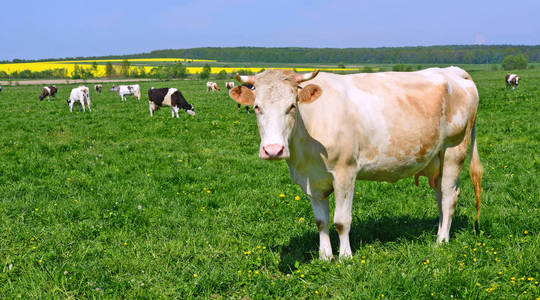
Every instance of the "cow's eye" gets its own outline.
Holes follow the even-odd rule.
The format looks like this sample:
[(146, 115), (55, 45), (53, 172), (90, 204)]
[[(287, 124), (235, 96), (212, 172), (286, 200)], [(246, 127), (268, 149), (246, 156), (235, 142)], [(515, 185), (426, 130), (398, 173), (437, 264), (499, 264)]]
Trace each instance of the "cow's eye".
[(288, 114), (295, 111), (296, 107), (295, 104), (292, 104), (288, 109), (286, 112), (286, 114)]
[(254, 108), (255, 112), (259, 114), (263, 113), (262, 112), (259, 106), (257, 105), (255, 105)]

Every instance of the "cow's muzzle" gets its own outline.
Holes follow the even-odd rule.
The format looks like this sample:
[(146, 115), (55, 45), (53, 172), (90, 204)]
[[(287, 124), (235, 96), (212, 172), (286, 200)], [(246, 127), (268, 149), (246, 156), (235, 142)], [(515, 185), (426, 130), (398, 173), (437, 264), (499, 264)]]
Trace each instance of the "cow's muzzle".
[(263, 146), (260, 153), (260, 157), (263, 159), (270, 160), (279, 160), (285, 158), (284, 153), (285, 153), (284, 148), (284, 146), (276, 144), (268, 144), (270, 145)]

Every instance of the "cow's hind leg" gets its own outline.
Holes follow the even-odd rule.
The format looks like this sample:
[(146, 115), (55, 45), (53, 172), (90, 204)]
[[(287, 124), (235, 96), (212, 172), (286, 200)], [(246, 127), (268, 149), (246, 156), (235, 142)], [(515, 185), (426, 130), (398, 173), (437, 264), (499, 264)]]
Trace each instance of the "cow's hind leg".
[(459, 185), (459, 176), (463, 167), (469, 142), (469, 136), (467, 135), (461, 144), (451, 148), (447, 148), (441, 159), (441, 173), (436, 182), (435, 186), (433, 187), (438, 204), (439, 214), (439, 223), (437, 237), (437, 242), (440, 243), (449, 241), (450, 228), (460, 192)]
[(349, 234), (352, 217), (352, 206), (356, 174), (347, 170), (336, 170), (334, 173), (334, 189), (335, 203), (334, 224), (339, 235), (340, 243), (340, 247), (339, 258), (348, 258), (352, 257), (352, 253), (349, 240)]
[(331, 260), (333, 256), (329, 233), (329, 202), (328, 197), (321, 193), (313, 193), (313, 196), (309, 196), (311, 201), (314, 214), (314, 218), (319, 232), (320, 246), (319, 251), (319, 255), (320, 259), (327, 260)]

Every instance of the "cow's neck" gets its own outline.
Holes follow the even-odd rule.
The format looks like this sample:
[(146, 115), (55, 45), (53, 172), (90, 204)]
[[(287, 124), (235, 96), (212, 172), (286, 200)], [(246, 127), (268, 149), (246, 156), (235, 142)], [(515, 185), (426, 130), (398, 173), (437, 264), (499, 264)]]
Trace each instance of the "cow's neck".
[(295, 124), (289, 138), (290, 161), (294, 166), (301, 167), (302, 162), (315, 159), (316, 157), (320, 158), (322, 153), (324, 155), (325, 150), (321, 143), (316, 140), (310, 135), (305, 126), (304, 120), (302, 115), (300, 109), (298, 109), (296, 116)]

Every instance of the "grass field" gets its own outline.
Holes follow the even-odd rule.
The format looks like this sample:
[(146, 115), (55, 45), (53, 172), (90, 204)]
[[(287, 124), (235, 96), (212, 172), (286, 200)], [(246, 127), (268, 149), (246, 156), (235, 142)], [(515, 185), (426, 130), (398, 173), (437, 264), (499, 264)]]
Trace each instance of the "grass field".
[[(257, 159), (259, 141), (254, 114), (237, 113), (236, 104), (224, 93), (205, 93), (205, 81), (177, 81), (141, 83), (144, 97), (140, 102), (132, 98), (122, 104), (119, 96), (107, 91), (111, 84), (105, 85), (103, 94), (92, 93), (93, 112), (70, 112), (65, 101), (73, 85), (59, 85), (58, 101), (38, 102), (41, 86), (8, 86), (0, 94), (0, 298), (47, 298), (269, 298), (444, 299), (455, 298), (478, 299), (535, 299), (540, 296), (540, 188), (540, 70), (521, 71), (520, 87), (514, 91), (504, 90), (504, 72), (475, 71), (471, 73), (480, 91), (480, 106), (477, 121), (478, 147), (485, 171), (483, 186), (485, 191), (479, 233), (474, 232), (474, 194), (466, 166), (461, 178), (461, 195), (452, 227), (450, 243), (435, 248), (438, 213), (434, 196), (425, 178), (417, 188), (411, 178), (394, 183), (357, 182), (350, 241), (355, 257), (346, 261), (322, 262), (318, 260), (318, 236), (309, 201), (299, 188), (290, 181), (286, 162), (268, 162)], [(172, 119), (168, 108), (158, 111), (153, 119), (149, 116), (146, 92), (150, 86), (179, 88), (196, 110), (194, 118), (182, 112), (180, 119)], [(338, 234), (332, 228), (333, 249), (337, 253)]]

